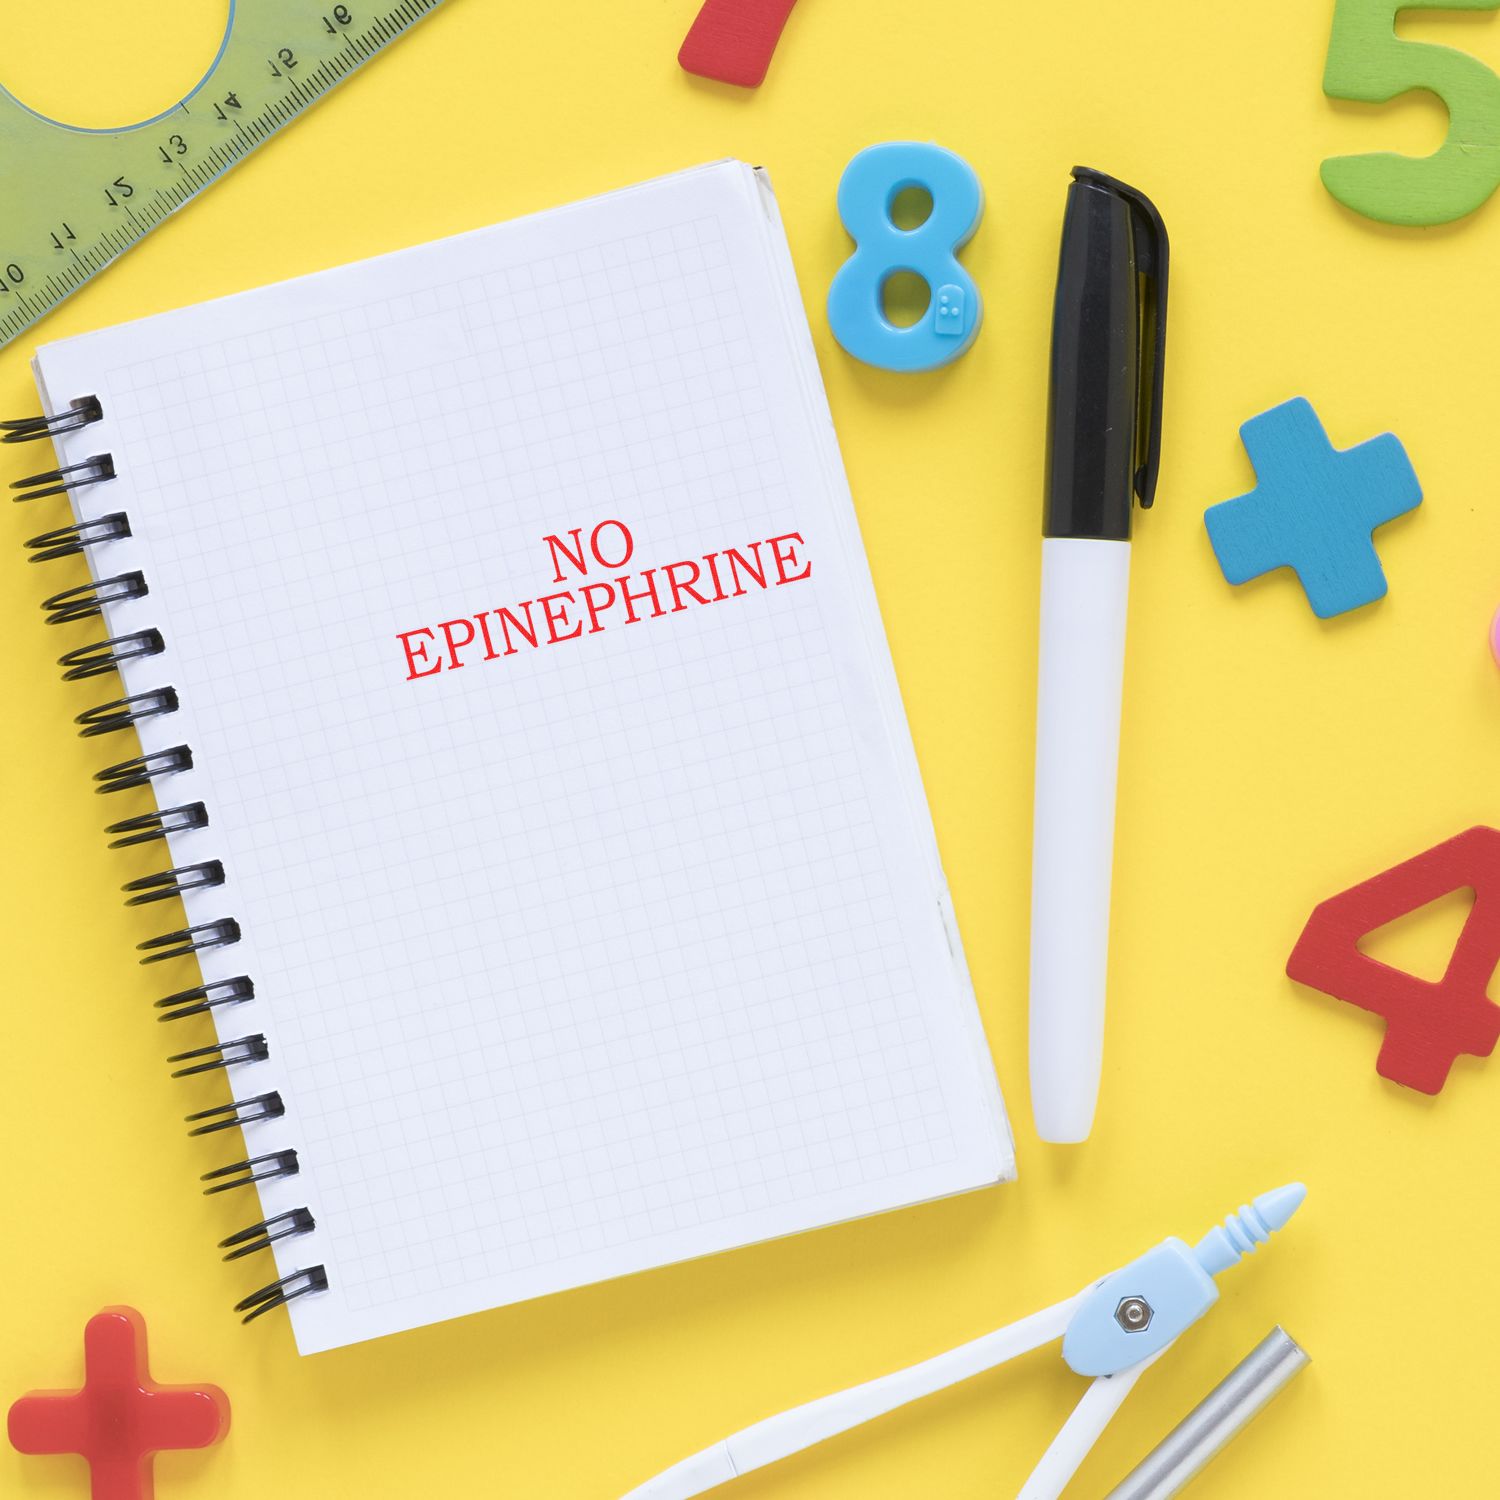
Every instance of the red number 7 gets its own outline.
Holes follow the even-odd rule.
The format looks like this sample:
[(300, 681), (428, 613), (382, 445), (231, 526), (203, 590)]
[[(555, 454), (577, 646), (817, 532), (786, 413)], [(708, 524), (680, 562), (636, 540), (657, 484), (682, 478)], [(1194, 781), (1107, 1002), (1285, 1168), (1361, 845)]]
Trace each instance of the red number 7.
[(782, 30), (796, 0), (706, 0), (679, 52), (679, 62), (684, 70), (694, 74), (745, 87), (756, 87), (763, 81)]

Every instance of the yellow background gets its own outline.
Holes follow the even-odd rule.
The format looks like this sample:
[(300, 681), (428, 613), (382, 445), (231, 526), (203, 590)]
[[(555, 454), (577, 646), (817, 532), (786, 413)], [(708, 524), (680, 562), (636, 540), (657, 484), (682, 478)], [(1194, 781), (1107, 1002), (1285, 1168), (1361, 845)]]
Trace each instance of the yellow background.
[[(1499, 204), (1445, 230), (1391, 231), (1349, 215), (1318, 184), (1321, 157), (1364, 149), (1432, 150), (1446, 122), (1432, 99), (1377, 110), (1329, 103), (1319, 89), (1332, 5), (1301, 0), (1003, 5), (987, 0), (803, 0), (764, 87), (751, 94), (686, 78), (674, 61), (697, 0), (555, 0), (542, 6), (452, 1), (34, 331), (46, 340), (520, 214), (722, 155), (766, 164), (778, 189), (993, 1050), (1018, 1134), (1019, 1183), (302, 1361), (281, 1318), (242, 1331), (228, 1309), (260, 1268), (220, 1266), (212, 1244), (246, 1219), (246, 1204), (199, 1197), (193, 1180), (226, 1153), (184, 1138), (179, 1116), (214, 1096), (167, 1080), (163, 1054), (207, 1038), (151, 1019), (158, 987), (131, 955), (158, 919), (121, 908), (118, 884), (158, 862), (105, 852), (90, 777), (117, 743), (76, 739), (72, 715), (110, 695), (97, 683), (60, 685), (38, 599), (85, 576), (24, 563), (21, 540), (58, 520), (43, 506), (0, 510), (0, 929), (0, 1398), (77, 1382), (85, 1317), (116, 1300), (145, 1310), (159, 1379), (217, 1379), (235, 1406), (226, 1446), (158, 1462), (160, 1500), (426, 1496), (606, 1498), (742, 1424), (966, 1339), (1073, 1291), (1172, 1232), (1193, 1237), (1256, 1191), (1301, 1176), (1311, 1196), (1288, 1233), (1222, 1280), (1223, 1302), (1143, 1381), (1075, 1487), (1100, 1495), (1277, 1320), (1308, 1346), (1315, 1365), (1200, 1482), (1204, 1497), (1493, 1495), (1500, 1061), (1463, 1060), (1432, 1101), (1376, 1078), (1377, 1020), (1290, 984), (1283, 963), (1315, 902), (1473, 823), (1499, 821), (1500, 679), (1484, 641), (1500, 593)], [(1043, 1148), (1029, 1125), (1025, 1017), (1039, 498), (1053, 268), (1068, 170), (1081, 161), (1139, 183), (1162, 205), (1174, 246), (1165, 461), (1158, 508), (1139, 525), (1128, 662), (1106, 1075), (1096, 1136), (1085, 1148)], [(854, 365), (829, 338), (821, 300), (848, 247), (833, 208), (838, 173), (859, 147), (900, 137), (940, 140), (977, 167), (987, 216), (966, 257), (988, 303), (978, 344), (946, 372), (892, 377)], [(1428, 498), (1379, 537), (1392, 591), (1378, 606), (1320, 625), (1287, 574), (1232, 591), (1217, 572), (1200, 519), (1206, 505), (1250, 488), (1238, 423), (1295, 393), (1311, 398), (1340, 446), (1392, 429), (1405, 441)], [(1012, 1495), (1082, 1387), (1050, 1350), (739, 1483), (738, 1500)], [(38, 104), (95, 124), (139, 117), (188, 85), (212, 52), (224, 0), (2, 0), (0, 80)], [(0, 1493), (42, 1499), (83, 1493), (76, 1461), (21, 1458), (0, 1444)], [(1487, 14), (1402, 25), (1500, 63), (1500, 32)], [(0, 413), (34, 411), (24, 340), (0, 354)], [(0, 480), (38, 468), (36, 447), (0, 450)], [(1405, 948), (1430, 965), (1450, 936), (1428, 925)]]

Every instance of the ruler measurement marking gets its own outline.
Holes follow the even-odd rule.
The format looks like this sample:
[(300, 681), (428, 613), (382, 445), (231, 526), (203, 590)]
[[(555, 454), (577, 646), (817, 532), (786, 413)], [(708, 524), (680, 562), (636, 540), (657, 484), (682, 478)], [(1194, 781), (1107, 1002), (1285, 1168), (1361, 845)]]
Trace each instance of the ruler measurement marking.
[[(328, 17), (303, 12), (296, 0), (239, 0), (237, 18), (214, 66), (195, 89), (214, 110), (220, 127), (202, 136), (215, 123), (210, 115), (195, 115), (185, 97), (153, 127), (86, 133), (38, 120), (8, 100), (0, 99), (0, 152), (47, 163), (32, 175), (39, 187), (28, 202), (13, 203), (0, 188), (0, 223), (10, 226), (15, 241), (0, 245), (0, 286), (7, 266), (15, 266), (24, 283), (4, 286), (0, 301), (0, 347), (4, 346), (100, 272), (437, 7), (443, 0), (404, 0), (357, 28), (329, 29)], [(283, 90), (255, 105), (254, 70), (268, 66)], [(176, 166), (170, 180), (147, 190), (148, 161)], [(192, 134), (169, 135), (179, 115), (193, 121)], [(179, 150), (185, 136), (197, 150)], [(245, 96), (247, 106), (227, 102)], [(269, 41), (278, 28), (284, 40)]]

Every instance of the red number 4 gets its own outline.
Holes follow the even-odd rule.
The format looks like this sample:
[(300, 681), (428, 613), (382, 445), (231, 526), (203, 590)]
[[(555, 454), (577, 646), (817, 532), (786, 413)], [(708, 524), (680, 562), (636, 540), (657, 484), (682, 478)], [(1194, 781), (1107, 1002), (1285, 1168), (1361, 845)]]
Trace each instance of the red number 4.
[[(1440, 1092), (1458, 1055), (1489, 1056), (1500, 1037), (1500, 1008), (1488, 999), (1487, 988), (1500, 961), (1500, 831), (1481, 825), (1321, 903), (1312, 914), (1287, 964), (1291, 978), (1385, 1018), (1387, 1027), (1376, 1070), (1390, 1080), (1428, 1094)], [(1443, 977), (1435, 983), (1423, 980), (1366, 956), (1356, 945), (1366, 934), (1447, 894), (1472, 888), (1475, 900)]]

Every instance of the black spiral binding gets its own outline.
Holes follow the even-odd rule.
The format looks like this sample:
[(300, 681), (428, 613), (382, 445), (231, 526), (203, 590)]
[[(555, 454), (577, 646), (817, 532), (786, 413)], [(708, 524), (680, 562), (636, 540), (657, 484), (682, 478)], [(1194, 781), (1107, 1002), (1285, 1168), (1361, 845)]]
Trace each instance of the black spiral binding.
[(104, 832), (118, 836), (111, 839), (109, 848), (122, 848), (166, 838), (173, 833), (184, 833), (208, 826), (207, 810), (203, 803), (191, 803), (184, 806), (162, 809), (146, 814), (125, 819), (107, 826)]
[(143, 575), (138, 570), (62, 591), (51, 596), (42, 603), (49, 624), (64, 624), (101, 615), (105, 605), (144, 597), (148, 591)]
[(62, 494), (115, 478), (115, 472), (112, 455), (93, 455), (80, 462), (40, 473), (12, 483), (10, 488), (21, 492), (11, 497), (18, 502), (27, 502)]
[[(132, 570), (55, 593), (41, 603), (49, 624), (65, 626), (104, 615), (109, 607), (148, 596), (149, 588), (144, 575)], [(58, 658), (64, 681), (84, 680), (110, 672), (126, 661), (162, 654), (166, 644), (159, 630), (146, 629), (77, 647)], [(31, 562), (53, 562), (132, 535), (128, 515), (117, 511), (40, 533), (25, 543)], [(77, 715), (78, 734), (86, 738), (112, 734), (180, 709), (176, 688), (165, 686), (106, 702)], [(224, 885), (226, 876), (220, 860), (204, 860), (132, 880), (121, 886), (127, 906), (141, 906)], [(143, 787), (194, 767), (192, 748), (181, 744), (122, 760), (94, 774), (97, 793), (111, 794)], [(192, 802), (122, 819), (107, 826), (111, 848), (129, 847), (208, 827), (209, 816), (204, 803)], [(14, 500), (30, 502), (70, 493), (117, 477), (112, 454), (102, 453), (13, 482)], [(163, 1023), (216, 1012), (253, 1000), (256, 986), (248, 975), (205, 982), (154, 1002)], [(268, 1060), (271, 1047), (263, 1034), (255, 1033), (169, 1056), (176, 1078), (223, 1072)], [(168, 932), (137, 945), (144, 965), (236, 944), (242, 935), (236, 919), (224, 917)], [(101, 421), (105, 412), (97, 396), (84, 396), (51, 418), (41, 416), (0, 422), (0, 443), (13, 444), (55, 438)], [(203, 1175), (204, 1194), (211, 1195), (299, 1174), (297, 1151), (281, 1150), (235, 1162)], [(190, 1136), (208, 1135), (285, 1115), (282, 1096), (271, 1090), (186, 1116)], [(226, 1261), (238, 1260), (288, 1238), (312, 1233), (317, 1225), (310, 1210), (302, 1206), (249, 1226), (220, 1242)], [(235, 1308), (245, 1324), (302, 1296), (329, 1289), (326, 1268), (317, 1264), (282, 1277), (240, 1301)]]
[(275, 1091), (190, 1114), (184, 1120), (195, 1127), (187, 1133), (191, 1136), (202, 1136), (243, 1125), (282, 1117), (285, 1113), (285, 1106), (279, 1094)]
[(124, 892), (130, 893), (125, 904), (129, 906), (143, 905), (181, 895), (186, 891), (214, 887), (224, 884), (225, 876), (223, 864), (215, 860), (171, 869), (128, 882), (121, 887)]
[(168, 687), (112, 701), (75, 716), (75, 722), (80, 725), (79, 733), (81, 737), (92, 737), (117, 732), (148, 718), (177, 711), (179, 704), (175, 689)]
[(329, 1283), (324, 1267), (317, 1266), (304, 1270), (299, 1270), (263, 1288), (235, 1305), (235, 1311), (244, 1314), (242, 1321), (248, 1323), (279, 1306), (286, 1305), (300, 1296), (327, 1290)]
[(27, 541), (25, 545), (34, 552), (29, 561), (33, 563), (46, 562), (81, 553), (87, 548), (107, 541), (120, 539), (131, 535), (128, 518), (122, 511), (44, 533)]
[(103, 419), (102, 405), (97, 397), (92, 395), (73, 401), (68, 410), (53, 417), (39, 416), (13, 420), (0, 421), (0, 442), (11, 444), (59, 436)]
[(171, 1076), (175, 1078), (191, 1076), (250, 1062), (263, 1061), (269, 1059), (269, 1046), (264, 1034), (256, 1034), (220, 1044), (198, 1048), (174, 1055), (166, 1059), (170, 1063), (189, 1062), (189, 1066), (176, 1069)]
[(164, 1021), (181, 1019), (189, 1016), (208, 1013), (217, 1008), (244, 1003), (254, 998), (254, 984), (248, 976), (237, 976), (233, 978), (212, 981), (185, 991), (175, 993), (155, 1002), (155, 1007), (167, 1012), (157, 1019)]
[(147, 753), (108, 767), (96, 773), (94, 779), (102, 784), (94, 789), (98, 794), (110, 794), (144, 785), (157, 778), (192, 769), (193, 759), (190, 748), (183, 744), (170, 749)]

